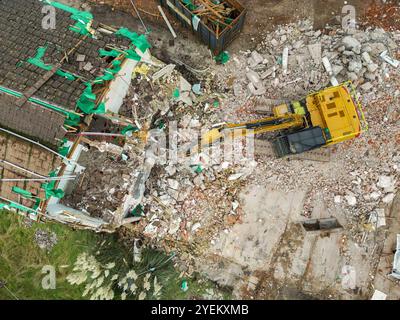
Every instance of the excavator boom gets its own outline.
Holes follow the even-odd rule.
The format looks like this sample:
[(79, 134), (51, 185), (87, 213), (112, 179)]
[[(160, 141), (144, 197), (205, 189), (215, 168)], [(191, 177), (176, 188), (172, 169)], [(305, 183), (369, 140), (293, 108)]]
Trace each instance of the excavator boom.
[(237, 124), (227, 123), (219, 126), (211, 130), (204, 135), (201, 140), (201, 146), (204, 148), (217, 142), (220, 142), (228, 137), (235, 138), (242, 136), (254, 135), (284, 130), (287, 129), (298, 129), (305, 126), (306, 120), (304, 116), (296, 114), (285, 115), (265, 118), (245, 123)]

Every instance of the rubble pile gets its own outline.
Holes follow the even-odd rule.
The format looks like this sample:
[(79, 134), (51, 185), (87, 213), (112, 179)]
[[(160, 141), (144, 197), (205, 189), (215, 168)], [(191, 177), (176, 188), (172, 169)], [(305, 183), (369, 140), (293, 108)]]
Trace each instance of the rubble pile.
[[(397, 147), (399, 136), (399, 114), (400, 84), (399, 69), (395, 66), (398, 53), (399, 33), (378, 29), (358, 30), (349, 34), (339, 29), (331, 28), (324, 31), (313, 31), (310, 21), (302, 21), (297, 24), (282, 26), (268, 35), (255, 51), (232, 57), (232, 61), (224, 66), (216, 66), (199, 81), (217, 84), (219, 107), (203, 113), (206, 103), (194, 95), (193, 104), (181, 101), (171, 107), (167, 114), (167, 121), (179, 119), (178, 138), (179, 143), (190, 143), (197, 129), (210, 127), (212, 123), (253, 119), (256, 111), (263, 107), (266, 112), (273, 106), (285, 100), (296, 99), (333, 84), (351, 80), (357, 89), (371, 129), (358, 139), (330, 147), (331, 162), (322, 162), (305, 160), (277, 159), (272, 155), (257, 158), (257, 163), (244, 158), (241, 163), (215, 163), (202, 154), (199, 158), (172, 165), (167, 161), (159, 162), (157, 172), (150, 180), (145, 200), (148, 215), (143, 226), (144, 234), (172, 249), (180, 250), (193, 259), (200, 252), (192, 246), (206, 248), (211, 245), (220, 232), (229, 232), (229, 225), (240, 221), (241, 209), (237, 194), (247, 182), (286, 191), (306, 190), (303, 216), (311, 217), (314, 199), (321, 197), (325, 200), (328, 212), (339, 206), (348, 220), (348, 230), (357, 240), (361, 240), (363, 225), (372, 213), (391, 202), (399, 185), (400, 155)], [(186, 251), (180, 241), (190, 245)]]
[(99, 217), (108, 222), (112, 222), (115, 217), (115, 213), (124, 201), (129, 189), (139, 172), (143, 160), (143, 156), (140, 149), (128, 143), (123, 148), (113, 144), (108, 143), (104, 143), (96, 148), (91, 148), (81, 156), (81, 162), (86, 168), (76, 181), (75, 190), (72, 194), (65, 197), (62, 202), (76, 209), (89, 213), (94, 217)]
[[(345, 227), (355, 239), (361, 241), (364, 225), (373, 213), (390, 204), (399, 185), (400, 155), (397, 147), (400, 137), (399, 126), (400, 76), (396, 62), (399, 57), (398, 45), (400, 41), (399, 32), (386, 32), (380, 29), (357, 30), (349, 34), (337, 28), (329, 28), (323, 31), (314, 31), (309, 20), (280, 27), (267, 35), (254, 51), (242, 52), (225, 65), (216, 65), (213, 61), (206, 72), (185, 66), (187, 74), (182, 73), (182, 66), (157, 62), (153, 65), (139, 64), (128, 96), (120, 114), (133, 120), (140, 130), (155, 129), (166, 132), (168, 143), (160, 146), (155, 135), (148, 139), (147, 151), (132, 145), (135, 137), (127, 140), (127, 145), (117, 152), (94, 153), (88, 164), (89, 174), (79, 186), (78, 198), (70, 203), (78, 203), (78, 207), (108, 219), (126, 198), (141, 172), (143, 163), (151, 163), (152, 171), (137, 199), (143, 208), (142, 220), (134, 227), (137, 234), (143, 235), (154, 245), (177, 253), (187, 264), (187, 272), (192, 273), (195, 259), (205, 253), (222, 232), (229, 233), (231, 226), (241, 221), (242, 211), (239, 194), (248, 183), (289, 192), (306, 191), (303, 216), (312, 217), (314, 200), (318, 198), (324, 199), (328, 213), (340, 207), (349, 224)], [(240, 154), (235, 154), (232, 160), (214, 158), (214, 154), (204, 152), (183, 157), (182, 153), (195, 143), (201, 130), (209, 130), (213, 124), (225, 121), (236, 122), (254, 119), (259, 109), (268, 114), (274, 105), (293, 99), (300, 99), (309, 93), (351, 79), (358, 90), (370, 129), (358, 138), (329, 148), (331, 160), (327, 162), (275, 158), (274, 154), (248, 159)], [(179, 150), (169, 150), (171, 141), (176, 141)], [(127, 157), (123, 159), (119, 156), (124, 150)], [(170, 155), (176, 151), (176, 159)]]
[(259, 44), (256, 50), (244, 52), (242, 56), (234, 56), (231, 63), (225, 66), (218, 76), (221, 82), (228, 86), (226, 79), (234, 79), (230, 94), (224, 103), (227, 107), (224, 111), (223, 120), (254, 119), (256, 111), (261, 110), (271, 113), (271, 107), (282, 102), (303, 97), (310, 93), (351, 79), (357, 89), (370, 129), (357, 139), (331, 147), (331, 161), (327, 163), (303, 160), (278, 159), (263, 156), (258, 159), (259, 166), (257, 170), (250, 178), (252, 182), (286, 191), (307, 190), (303, 215), (310, 218), (313, 208), (312, 203), (318, 197), (324, 198), (329, 208), (340, 206), (348, 219), (354, 235), (360, 240), (363, 225), (376, 210), (391, 203), (399, 184), (400, 156), (398, 149), (399, 133), (400, 71), (398, 59), (400, 55), (399, 47), (400, 33), (369, 28), (365, 31), (357, 30), (350, 33), (332, 27), (322, 31), (314, 31), (309, 21), (302, 21), (296, 24), (281, 26), (274, 32), (268, 34), (263, 42)]

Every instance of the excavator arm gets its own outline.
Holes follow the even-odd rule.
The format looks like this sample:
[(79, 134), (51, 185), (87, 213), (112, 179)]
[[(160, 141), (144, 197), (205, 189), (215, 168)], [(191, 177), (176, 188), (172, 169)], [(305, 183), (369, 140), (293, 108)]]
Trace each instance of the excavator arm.
[(254, 135), (284, 130), (287, 129), (300, 129), (306, 126), (306, 120), (304, 116), (296, 114), (289, 114), (287, 115), (269, 117), (245, 123), (234, 124), (230, 123), (222, 124), (214, 128), (202, 136), (201, 141), (201, 147), (204, 148), (217, 142), (223, 141), (228, 137), (236, 137)]

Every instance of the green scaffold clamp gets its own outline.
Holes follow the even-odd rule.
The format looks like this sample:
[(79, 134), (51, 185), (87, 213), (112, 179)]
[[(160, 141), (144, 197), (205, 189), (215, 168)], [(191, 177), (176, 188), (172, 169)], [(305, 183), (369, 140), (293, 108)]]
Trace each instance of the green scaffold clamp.
[(68, 145), (68, 139), (66, 138), (65, 137), (62, 141), (62, 143), (58, 150), (58, 153), (63, 156), (66, 157), (68, 156), (70, 149), (70, 147)]
[(123, 135), (131, 136), (134, 133), (139, 131), (139, 127), (138, 129), (137, 127), (132, 125), (129, 125), (125, 127), (121, 132), (122, 136)]
[(92, 84), (88, 82), (89, 83), (85, 83), (86, 87), (86, 88), (79, 99), (77, 103), (77, 106), (83, 113), (88, 114), (104, 114), (105, 112), (105, 105), (106, 104), (102, 103), (97, 106), (96, 105), (96, 95), (93, 93), (92, 88)]
[(47, 71), (49, 71), (53, 69), (53, 66), (51, 65), (45, 64), (44, 60), (43, 62), (43, 57), (44, 57), (48, 47), (46, 46), (42, 46), (44, 47), (39, 47), (37, 50), (36, 56), (31, 58), (28, 58), (27, 61), (29, 63)]
[[(27, 62), (40, 68), (44, 70), (49, 71), (53, 69), (53, 66), (45, 63), (43, 59), (48, 48), (48, 46), (42, 46), (44, 47), (39, 47), (35, 56), (27, 59)], [(58, 69), (56, 72), (57, 75), (61, 77), (65, 78), (71, 81), (77, 80), (76, 79), (76, 77), (72, 74), (68, 72)]]
[[(46, 198), (46, 200), (50, 199), (51, 197), (55, 197), (61, 199), (65, 196), (65, 195), (64, 191), (60, 189), (56, 189), (56, 185), (57, 181), (55, 179), (54, 181), (50, 181), (41, 185), (42, 189), (44, 189)], [(49, 174), (49, 177), (57, 177), (57, 173), (54, 171)]]
[(136, 48), (138, 48), (141, 52), (145, 53), (147, 49), (151, 49), (151, 46), (147, 39), (145, 35), (140, 35), (140, 37), (137, 33), (133, 32), (126, 28), (121, 28), (114, 34), (117, 36), (128, 38)]
[(110, 81), (114, 79), (116, 74), (122, 69), (121, 65), (121, 61), (117, 60), (115, 60), (110, 64), (112, 64), (112, 68), (108, 68), (104, 70), (104, 74), (101, 76), (96, 78), (93, 83), (96, 84), (100, 84), (106, 81)]

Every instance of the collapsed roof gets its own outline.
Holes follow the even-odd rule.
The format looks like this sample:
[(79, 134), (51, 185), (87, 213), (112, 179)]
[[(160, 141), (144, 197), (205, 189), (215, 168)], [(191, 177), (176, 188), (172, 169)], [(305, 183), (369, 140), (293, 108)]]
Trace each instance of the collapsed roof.
[[(75, 152), (79, 147), (81, 137), (79, 133), (88, 129), (94, 115), (111, 115), (119, 110), (115, 103), (121, 103), (127, 90), (119, 81), (126, 82), (125, 73), (130, 77), (137, 62), (147, 59), (150, 46), (145, 36), (137, 34), (125, 28), (116, 29), (97, 24), (90, 12), (81, 11), (55, 1), (23, 0), (5, 0), (0, 2), (0, 40), (3, 44), (0, 49), (0, 112), (1, 154), (0, 161), (1, 177), (0, 202), (2, 207), (11, 207), (26, 213), (37, 215), (45, 212), (49, 202), (54, 206), (64, 194), (66, 172), (73, 174), (78, 166)], [(55, 26), (47, 25), (46, 22), (53, 14), (55, 18)], [(38, 153), (39, 161), (31, 157), (33, 153)], [(96, 221), (92, 225), (102, 225)], [(13, 154), (21, 149), (20, 154)], [(12, 149), (8, 147), (12, 143)]]

